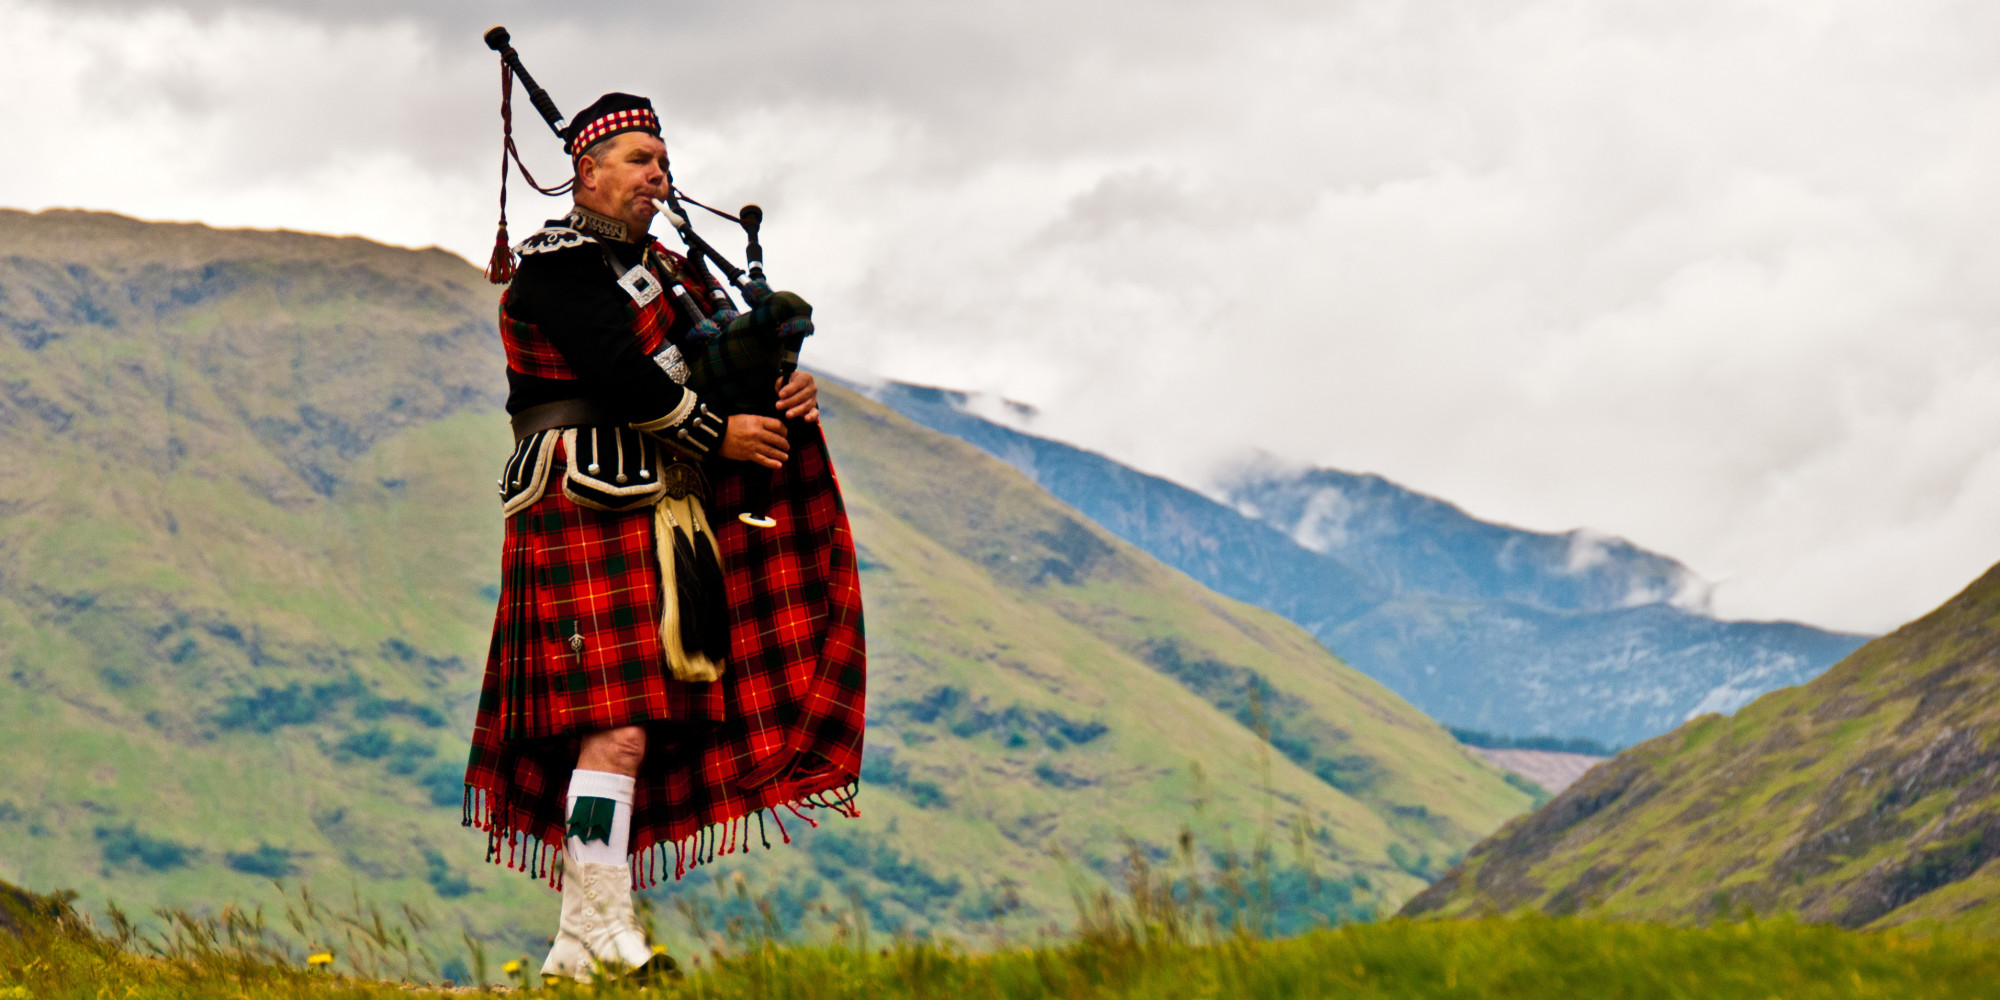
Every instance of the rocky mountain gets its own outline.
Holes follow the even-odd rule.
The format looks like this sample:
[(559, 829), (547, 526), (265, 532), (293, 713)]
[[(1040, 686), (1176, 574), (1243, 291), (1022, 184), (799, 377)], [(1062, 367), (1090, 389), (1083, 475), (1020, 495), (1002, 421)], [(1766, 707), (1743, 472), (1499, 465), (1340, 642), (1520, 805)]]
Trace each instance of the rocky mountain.
[(1939, 609), (1865, 646), (1805, 686), (1768, 693), (1730, 717), (1707, 714), (1597, 766), (1541, 810), (1513, 821), (1403, 909), (1406, 915), (1452, 915), (1524, 909), (1687, 923), (1743, 913), (1793, 913), (1807, 920), (1862, 927), (1936, 920), (1992, 931), (2000, 925), (2000, 797), (2000, 567), (1996, 567)]
[(1396, 594), (1416, 592), (1451, 598), (1498, 600), (1551, 611), (1601, 612), (1663, 604), (1699, 611), (1706, 605), (1706, 585), (1684, 565), (1621, 540), (1581, 529), (1559, 534), (1531, 532), (1475, 519), (1451, 503), (1408, 490), (1382, 477), (1325, 469), (1293, 470), (1257, 462), (1224, 478), (1222, 497), (1244, 515), (1277, 528), (1300, 546), (1350, 567)]
[(1702, 612), (1703, 584), (1675, 560), (1591, 532), (1538, 533), (1480, 521), (1450, 504), (1381, 479), (1322, 469), (1302, 472), (1253, 467), (1221, 486), (1221, 501), (1060, 442), (1027, 434), (968, 412), (965, 394), (892, 382), (869, 390), (882, 402), (924, 425), (970, 442), (1014, 467), (1113, 533), (1223, 594), (1283, 614), (1351, 664), (1442, 721), (1458, 727), (1508, 734), (1585, 737), (1617, 747), (1651, 737), (1703, 712), (1731, 712), (1763, 692), (1806, 681), (1860, 645), (1864, 638), (1789, 623), (1723, 622)]
[[(420, 903), (454, 941), (460, 925), (507, 948), (535, 949), (552, 911), (547, 889), (480, 861), (484, 840), (460, 828), (459, 777), (497, 589), (500, 519), (489, 485), (508, 449), (492, 287), (456, 256), (311, 235), (154, 224), (90, 212), (0, 213), (0, 748), (0, 879), (35, 889), (76, 888), (92, 906), (113, 899), (129, 910), (269, 900), (274, 876), (373, 904)], [(878, 931), (1026, 930), (1070, 919), (1070, 879), (1112, 876), (1130, 849), (1165, 855), (1190, 830), (1202, 865), (1244, 864), (1273, 839), (1293, 846), (1265, 857), (1273, 890), (1296, 919), (1344, 919), (1396, 906), (1531, 798), (1406, 702), (1343, 664), (1281, 616), (1216, 595), (1075, 513), (1010, 467), (858, 395), (829, 386), (822, 404), (862, 555), (872, 670), (863, 817), (792, 832), (797, 845), (724, 859), (657, 897), (731, 913), (724, 876), (742, 872), (793, 928), (860, 901)]]

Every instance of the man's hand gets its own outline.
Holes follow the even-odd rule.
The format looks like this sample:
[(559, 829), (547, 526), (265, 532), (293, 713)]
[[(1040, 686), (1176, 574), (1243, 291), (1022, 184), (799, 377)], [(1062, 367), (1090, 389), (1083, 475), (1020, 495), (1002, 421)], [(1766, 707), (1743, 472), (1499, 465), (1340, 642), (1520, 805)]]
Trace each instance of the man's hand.
[(720, 450), (722, 457), (733, 460), (753, 462), (771, 469), (779, 468), (788, 456), (787, 434), (784, 423), (776, 418), (749, 414), (737, 414), (729, 417)]
[(816, 382), (811, 374), (801, 371), (794, 371), (788, 383), (781, 380), (778, 387), (777, 409), (788, 419), (802, 419), (808, 423), (817, 423), (819, 416)]

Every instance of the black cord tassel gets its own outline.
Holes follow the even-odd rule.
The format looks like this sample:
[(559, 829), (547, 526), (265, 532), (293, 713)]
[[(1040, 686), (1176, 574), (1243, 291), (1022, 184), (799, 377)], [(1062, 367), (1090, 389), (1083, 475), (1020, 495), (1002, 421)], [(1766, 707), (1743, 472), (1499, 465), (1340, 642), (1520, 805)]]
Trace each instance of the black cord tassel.
[(727, 620), (726, 587), (717, 552), (706, 533), (700, 533), (693, 539), (695, 571), (700, 576), (702, 585), (698, 593), (706, 605), (702, 608), (703, 629), (700, 634), (703, 650), (713, 660), (720, 662), (727, 658), (729, 643)]
[(727, 656), (727, 612), (723, 581), (712, 545), (704, 534), (696, 534), (692, 539), (676, 530), (674, 540), (676, 585), (682, 647), (690, 654), (700, 654), (719, 662)]
[(702, 630), (707, 624), (701, 620), (704, 603), (699, 592), (703, 584), (697, 565), (696, 552), (688, 537), (682, 530), (676, 529), (673, 534), (676, 592), (681, 647), (690, 654), (703, 653)]

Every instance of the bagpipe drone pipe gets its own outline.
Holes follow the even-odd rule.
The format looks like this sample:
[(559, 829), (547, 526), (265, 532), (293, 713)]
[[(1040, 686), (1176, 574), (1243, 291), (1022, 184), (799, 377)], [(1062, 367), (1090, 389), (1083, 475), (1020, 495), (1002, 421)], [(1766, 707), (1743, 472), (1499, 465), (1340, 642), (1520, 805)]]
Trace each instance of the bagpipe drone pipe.
[[(763, 249), (759, 239), (763, 213), (759, 205), (746, 205), (735, 215), (709, 207), (678, 190), (668, 169), (666, 197), (653, 203), (686, 247), (688, 264), (705, 280), (710, 300), (705, 306), (695, 303), (696, 291), (679, 281), (669, 287), (677, 308), (699, 319), (679, 349), (688, 370), (688, 384), (702, 399), (714, 401), (729, 412), (776, 415), (777, 388), (797, 370), (803, 340), (813, 332), (811, 305), (795, 293), (771, 290), (763, 272)], [(558, 138), (570, 143), (569, 126), (551, 98), (525, 69), (505, 27), (497, 26), (484, 33), (486, 44), (501, 55), (503, 144), (500, 229), (488, 278), (503, 284), (514, 270), (505, 225), (506, 181), (510, 159), (536, 191), (553, 196), (569, 192), (572, 182), (546, 187), (537, 183), (522, 162), (511, 134), (512, 80), (519, 77), (532, 103)], [(738, 224), (745, 230), (748, 269), (738, 268), (693, 230), (682, 200)], [(771, 475), (751, 477), (737, 519), (750, 527), (765, 528), (775, 523), (768, 514)], [(712, 262), (742, 297), (747, 308), (740, 309), (706, 268)]]

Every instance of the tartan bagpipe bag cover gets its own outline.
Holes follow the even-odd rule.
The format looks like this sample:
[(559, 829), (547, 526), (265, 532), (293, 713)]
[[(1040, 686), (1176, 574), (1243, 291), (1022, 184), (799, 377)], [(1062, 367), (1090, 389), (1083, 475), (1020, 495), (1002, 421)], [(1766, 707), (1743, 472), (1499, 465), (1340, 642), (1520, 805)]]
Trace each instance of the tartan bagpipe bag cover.
[(775, 382), (781, 370), (795, 365), (801, 341), (812, 333), (811, 306), (793, 292), (756, 292), (756, 305), (716, 329), (712, 324), (690, 336), (680, 349), (690, 371), (689, 383), (706, 398), (718, 399), (733, 412), (770, 412), (775, 398)]

